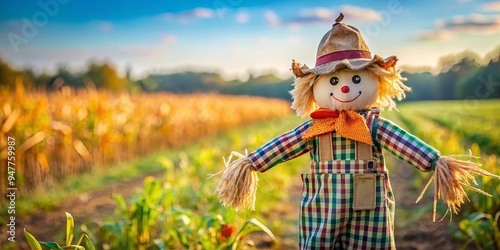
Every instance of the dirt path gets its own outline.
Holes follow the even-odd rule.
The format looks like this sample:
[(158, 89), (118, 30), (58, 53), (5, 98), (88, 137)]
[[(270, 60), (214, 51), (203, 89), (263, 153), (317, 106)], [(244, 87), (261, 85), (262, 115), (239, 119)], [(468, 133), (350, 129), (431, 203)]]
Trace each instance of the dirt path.
[[(81, 194), (77, 197), (64, 201), (59, 207), (51, 211), (42, 211), (26, 216), (17, 218), (16, 237), (17, 246), (13, 249), (29, 249), (22, 230), (25, 228), (39, 240), (44, 241), (51, 241), (56, 240), (62, 242), (64, 238), (65, 216), (64, 211), (73, 214), (77, 226), (90, 219), (103, 218), (112, 214), (116, 206), (114, 201), (111, 197), (113, 193), (118, 193), (126, 197), (130, 197), (142, 187), (144, 177), (138, 177), (131, 180), (111, 185), (102, 189)], [(442, 250), (457, 249), (462, 245), (450, 235), (448, 219), (442, 222), (432, 222), (431, 214), (426, 214), (411, 221), (397, 221), (406, 218), (412, 218), (411, 211), (417, 211), (432, 203), (432, 198), (428, 195), (418, 204), (413, 203), (418, 195), (418, 190), (413, 189), (411, 183), (413, 175), (420, 173), (409, 166), (399, 162), (400, 166), (391, 175), (391, 181), (396, 197), (396, 242), (398, 249), (410, 250), (438, 249)], [(301, 186), (299, 181), (298, 184), (290, 188), (291, 202), (278, 207), (268, 221), (280, 220), (283, 224), (282, 231), (276, 232), (281, 244), (280, 249), (296, 249), (296, 222), (298, 214), (298, 206), (300, 199)], [(254, 242), (261, 249), (272, 248), (272, 244), (266, 236), (254, 235)], [(2, 241), (6, 239), (5, 230), (1, 230), (0, 235)], [(152, 175), (160, 177), (163, 172), (158, 172)]]
[[(462, 244), (452, 236), (449, 228), (451, 223), (448, 216), (445, 220), (439, 222), (432, 222), (432, 215), (430, 211), (420, 216), (414, 214), (421, 212), (433, 203), (432, 192), (432, 185), (423, 198), (419, 203), (414, 203), (423, 187), (415, 190), (412, 183), (415, 175), (422, 175), (422, 173), (411, 166), (400, 161), (395, 161), (396, 167), (393, 167), (394, 171), (390, 173), (391, 184), (396, 198), (396, 225), (395, 229), (396, 245), (398, 249), (409, 250), (424, 250), (429, 249), (452, 250), (459, 249)], [(400, 221), (406, 218), (411, 218), (411, 221)], [(429, 178), (431, 173), (426, 173), (426, 180)], [(437, 220), (441, 218), (438, 213)]]

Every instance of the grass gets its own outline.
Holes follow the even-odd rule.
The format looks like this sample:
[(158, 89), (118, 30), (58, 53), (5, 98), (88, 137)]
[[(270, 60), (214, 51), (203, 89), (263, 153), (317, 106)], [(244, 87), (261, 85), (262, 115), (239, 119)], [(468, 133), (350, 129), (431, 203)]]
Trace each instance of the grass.
[[(481, 156), (480, 161), (482, 168), (496, 175), (500, 175), (500, 171), (498, 167), (498, 157), (500, 141), (497, 129), (500, 122), (500, 116), (498, 112), (500, 108), (500, 100), (488, 100), (486, 101), (452, 101), (404, 103), (398, 106), (399, 112), (387, 112), (383, 115), (397, 121), (402, 126), (441, 152), (441, 155), (466, 154), (470, 152), (474, 155)], [(495, 197), (491, 198), (472, 192), (468, 192), (469, 200), (463, 204), (461, 211), (457, 217), (460, 222), (460, 228), (474, 228), (475, 226), (466, 223), (478, 222), (467, 218), (478, 213), (485, 217), (494, 217), (500, 210), (500, 204), (498, 197), (500, 190), (499, 180), (486, 177), (477, 177), (478, 187)], [(430, 176), (416, 175), (412, 179), (413, 187), (420, 190)], [(398, 210), (398, 214), (403, 221), (412, 217), (414, 213)], [(455, 234), (459, 235), (460, 230), (455, 228)], [(444, 211), (444, 206), (437, 211)], [(465, 237), (457, 237), (463, 240)]]
[(461, 143), (469, 146), (474, 143), (479, 144), (483, 151), (493, 154), (500, 154), (500, 133), (496, 132), (500, 123), (500, 100), (494, 100), (478, 101), (476, 100), (465, 100), (461, 101), (420, 102), (416, 105), (409, 104), (409, 105), (401, 104), (401, 113), (415, 115), (438, 124), (443, 127), (456, 133), (462, 139)]

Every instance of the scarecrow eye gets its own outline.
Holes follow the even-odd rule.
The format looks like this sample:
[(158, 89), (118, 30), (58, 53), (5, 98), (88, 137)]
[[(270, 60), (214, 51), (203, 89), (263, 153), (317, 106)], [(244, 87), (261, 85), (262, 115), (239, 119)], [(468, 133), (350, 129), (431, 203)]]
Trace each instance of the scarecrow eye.
[(360, 83), (361, 81), (361, 77), (358, 75), (354, 75), (352, 78), (352, 82), (356, 84)]
[(334, 76), (334, 78), (333, 76), (330, 80), (330, 84), (333, 85), (337, 85), (339, 81), (339, 78)]

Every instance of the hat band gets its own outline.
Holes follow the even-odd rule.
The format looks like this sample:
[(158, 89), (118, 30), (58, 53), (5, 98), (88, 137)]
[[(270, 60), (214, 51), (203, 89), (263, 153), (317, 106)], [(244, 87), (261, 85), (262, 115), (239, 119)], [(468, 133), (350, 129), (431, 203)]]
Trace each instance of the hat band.
[(341, 60), (345, 59), (349, 59), (362, 58), (371, 59), (371, 54), (369, 51), (357, 50), (349, 50), (345, 51), (339, 51), (330, 53), (317, 58), (315, 67), (329, 62)]

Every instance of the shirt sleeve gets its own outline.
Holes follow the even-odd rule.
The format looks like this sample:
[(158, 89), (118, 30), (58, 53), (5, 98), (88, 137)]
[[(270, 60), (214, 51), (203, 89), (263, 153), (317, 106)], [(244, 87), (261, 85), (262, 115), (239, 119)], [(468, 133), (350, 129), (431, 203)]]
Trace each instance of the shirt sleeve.
[(274, 166), (278, 164), (295, 158), (308, 152), (312, 149), (312, 143), (302, 139), (302, 135), (306, 133), (312, 123), (312, 120), (305, 122), (294, 129), (277, 137), (263, 145), (254, 152), (250, 153), (248, 157), (253, 167), (260, 172), (264, 172), (270, 169)]
[(400, 159), (408, 163), (422, 171), (429, 171), (434, 170), (436, 162), (439, 158), (439, 151), (438, 151), (415, 136), (401, 128), (392, 122), (379, 116), (377, 124), (377, 138), (381, 145), (381, 146)]

